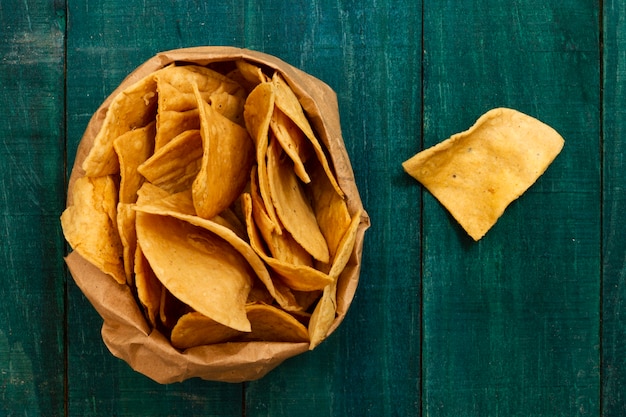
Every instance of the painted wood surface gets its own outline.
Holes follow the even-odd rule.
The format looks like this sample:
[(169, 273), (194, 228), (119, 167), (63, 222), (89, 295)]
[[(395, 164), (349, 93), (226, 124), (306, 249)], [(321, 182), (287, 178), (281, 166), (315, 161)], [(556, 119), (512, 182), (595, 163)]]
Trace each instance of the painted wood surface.
[[(231, 416), (620, 416), (626, 414), (625, 246), (624, 113), (626, 6), (618, 1), (477, 0), (460, 2), (310, 1), (159, 2), (134, 0), (101, 2), (5, 1), (0, 2), (0, 205), (3, 239), (0, 263), (0, 415), (137, 416), (204, 415)], [(363, 270), (357, 295), (342, 326), (316, 350), (288, 360), (260, 381), (230, 384), (193, 380), (162, 386), (137, 373), (110, 354), (100, 338), (101, 320), (64, 269), (62, 257), (67, 250), (58, 221), (65, 199), (65, 180), (78, 143), (92, 113), (129, 72), (159, 51), (197, 45), (233, 45), (271, 53), (325, 81), (337, 92), (345, 140), (363, 201), (373, 223), (366, 236)], [(482, 241), (474, 243), (430, 194), (403, 172), (400, 163), (418, 151), (467, 128), (483, 113), (495, 106), (510, 106), (550, 124), (565, 137), (566, 147), (544, 175), (506, 213)]]

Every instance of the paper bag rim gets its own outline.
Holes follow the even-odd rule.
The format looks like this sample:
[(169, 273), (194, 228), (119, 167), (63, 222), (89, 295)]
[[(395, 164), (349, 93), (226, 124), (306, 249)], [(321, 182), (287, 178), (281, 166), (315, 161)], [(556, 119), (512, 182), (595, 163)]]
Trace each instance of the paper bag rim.
[[(183, 351), (176, 350), (160, 332), (150, 329), (129, 287), (117, 283), (75, 252), (71, 252), (65, 259), (73, 279), (103, 320), (102, 335), (104, 342), (113, 355), (124, 360), (136, 371), (160, 383), (173, 383), (196, 377), (207, 380), (230, 382), (242, 382), (261, 378), (285, 360), (308, 350), (308, 343), (272, 343), (262, 342), (228, 343), (194, 348)], [(344, 192), (350, 214), (362, 212), (355, 245), (349, 262), (339, 279), (337, 289), (337, 314), (326, 336), (334, 332), (343, 320), (354, 297), (359, 279), (365, 230), (370, 227), (370, 219), (363, 207), (342, 135), (336, 94), (327, 84), (272, 55), (248, 49), (224, 46), (205, 46), (177, 49), (158, 53), (131, 72), (103, 102), (90, 119), (78, 147), (69, 180), (67, 202), (71, 201), (72, 182), (86, 174), (80, 166), (91, 148), (111, 102), (118, 93), (147, 75), (173, 62), (184, 62), (205, 65), (216, 62), (244, 59), (264, 65), (280, 72), (298, 97), (314, 128), (327, 148), (336, 173), (338, 182)]]

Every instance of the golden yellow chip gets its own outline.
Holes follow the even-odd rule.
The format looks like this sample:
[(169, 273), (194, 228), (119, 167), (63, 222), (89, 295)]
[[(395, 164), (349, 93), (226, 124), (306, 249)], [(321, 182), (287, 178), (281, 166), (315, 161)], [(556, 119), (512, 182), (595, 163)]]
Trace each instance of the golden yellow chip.
[(238, 83), (219, 73), (208, 68), (194, 65), (177, 66), (173, 65), (163, 69), (157, 74), (156, 79), (158, 94), (158, 107), (156, 149), (166, 144), (174, 137), (186, 130), (199, 129), (200, 125), (196, 97), (192, 86), (197, 86), (198, 91), (205, 102), (210, 103), (212, 96), (216, 101), (215, 110), (240, 123), (245, 97), (245, 91)]
[(137, 168), (147, 160), (153, 152), (154, 146), (155, 123), (153, 122), (144, 127), (132, 130), (123, 134), (114, 140), (113, 145), (119, 161), (121, 179), (119, 193), (119, 202), (131, 204), (135, 202), (137, 198), (137, 192), (145, 179), (137, 172)]
[(116, 210), (118, 194), (117, 187), (112, 177), (108, 176), (79, 178), (72, 184), (71, 197), (68, 206), (61, 215), (61, 223), (64, 235), (70, 246), (86, 259), (105, 273), (110, 275), (120, 284), (126, 283), (126, 276), (123, 264), (123, 250), (118, 232)]
[(162, 284), (154, 274), (150, 266), (141, 249), (140, 245), (137, 245), (135, 253), (134, 264), (134, 272), (135, 276), (134, 283), (137, 293), (137, 297), (143, 308), (148, 321), (153, 328), (157, 326), (157, 319), (159, 315), (162, 292)]
[(113, 147), (114, 140), (123, 134), (134, 129), (144, 127), (155, 119), (157, 101), (155, 77), (159, 71), (145, 77), (115, 96), (108, 109), (101, 128), (95, 138), (93, 146), (82, 164), (87, 176), (101, 176), (119, 173), (119, 163)]
[(268, 173), (271, 197), (279, 219), (284, 228), (289, 231), (295, 240), (316, 259), (324, 263), (329, 262), (329, 253), (328, 246), (316, 220), (315, 214), (304, 191), (303, 187), (295, 174), (291, 160), (285, 156), (277, 141), (272, 141), (268, 149)]
[(310, 158), (310, 144), (301, 129), (283, 112), (275, 106), (271, 119), (270, 125), (274, 136), (281, 145), (285, 153), (290, 157), (294, 164), (294, 169), (297, 176), (305, 183), (308, 183), (312, 180), (307, 172), (304, 163)]
[(249, 83), (255, 86), (260, 83), (268, 81), (267, 77), (259, 66), (244, 60), (237, 60), (236, 63), (237, 69), (242, 78), (243, 78)]
[(320, 164), (311, 164), (311, 173), (312, 181), (310, 187), (312, 198), (312, 203), (318, 224), (323, 235), (327, 242), (331, 259), (335, 254), (340, 242), (350, 225), (351, 219), (346, 202), (335, 190)]
[(188, 130), (181, 133), (156, 151), (153, 155), (137, 168), (138, 172), (151, 183), (158, 186), (171, 193), (175, 193), (191, 188), (193, 182), (200, 170), (203, 152), (202, 138), (199, 130)]
[(195, 90), (201, 123), (201, 133), (203, 145), (203, 156), (200, 170), (192, 185), (192, 190), (194, 205), (199, 216), (207, 219), (213, 217), (231, 205), (240, 195), (248, 181), (250, 170), (254, 161), (254, 144), (246, 129), (231, 121), (215, 111), (205, 102), (197, 89)]
[(332, 277), (308, 265), (294, 264), (268, 256), (263, 249), (263, 244), (255, 226), (252, 213), (252, 200), (249, 195), (244, 194), (243, 199), (244, 209), (246, 213), (247, 228), (251, 246), (256, 252), (279, 276), (282, 281), (289, 287), (295, 290), (302, 291), (306, 291), (321, 290), (333, 281)]
[(247, 129), (255, 142), (256, 150), (256, 161), (259, 190), (265, 205), (265, 209), (269, 217), (273, 224), (274, 229), (279, 233), (281, 232), (280, 226), (270, 194), (268, 174), (267, 171), (267, 152), (269, 141), (269, 130), (270, 122), (274, 108), (274, 89), (271, 83), (265, 82), (260, 84), (249, 94), (244, 107), (244, 117)]
[(321, 144), (314, 133), (301, 105), (297, 97), (279, 73), (277, 71), (271, 80), (276, 92), (275, 104), (280, 110), (298, 126), (310, 141), (316, 155), (335, 190), (342, 198), (345, 195), (339, 186)]
[(326, 337), (335, 319), (337, 307), (336, 296), (338, 277), (344, 270), (351, 256), (356, 240), (358, 227), (360, 223), (362, 211), (360, 209), (353, 217), (346, 231), (339, 242), (338, 247), (328, 274), (334, 281), (323, 289), (323, 293), (314, 310), (309, 322), (308, 329), (311, 341), (309, 348), (311, 350), (321, 343)]
[(269, 305), (261, 304), (252, 304), (245, 307), (251, 324), (251, 332), (243, 335), (243, 340), (248, 341), (287, 342), (296, 343), (309, 341), (308, 332), (305, 326), (290, 314), (284, 311)]
[(264, 284), (271, 295), (281, 307), (289, 311), (299, 308), (293, 295), (288, 288), (278, 282), (274, 282), (272, 277), (265, 264), (252, 248), (249, 243), (240, 238), (234, 231), (227, 227), (212, 220), (206, 219), (193, 215), (186, 214), (181, 212), (176, 208), (172, 207), (164, 210), (163, 201), (151, 200), (153, 201), (135, 205), (135, 210), (147, 213), (158, 215), (169, 216), (202, 228), (218, 236), (228, 243), (245, 258), (254, 271), (258, 279)]
[(135, 212), (132, 207), (132, 204), (124, 203), (118, 203), (117, 210), (117, 222), (118, 232), (123, 250), (123, 263), (126, 276), (126, 282), (130, 285), (134, 285), (133, 281), (134, 263), (136, 247)]
[(507, 206), (529, 188), (543, 173), (560, 152), (565, 141), (554, 129), (534, 118), (512, 109), (498, 108), (485, 113), (469, 130), (454, 135), (442, 142), (417, 154), (403, 163), (405, 171), (425, 186), (453, 216), (474, 240), (482, 238), (504, 212)]
[(245, 305), (254, 277), (254, 273), (245, 258), (228, 243), (213, 233), (184, 221), (168, 216), (138, 212), (136, 223), (138, 241), (156, 276), (175, 297), (197, 311), (228, 327), (243, 331), (250, 331), (250, 324), (245, 315)]
[(222, 343), (232, 339), (242, 333), (241, 332), (221, 324), (212, 319), (197, 312), (190, 312), (180, 317), (174, 326), (171, 333), (171, 342), (173, 346), (179, 349), (186, 349), (198, 346)]

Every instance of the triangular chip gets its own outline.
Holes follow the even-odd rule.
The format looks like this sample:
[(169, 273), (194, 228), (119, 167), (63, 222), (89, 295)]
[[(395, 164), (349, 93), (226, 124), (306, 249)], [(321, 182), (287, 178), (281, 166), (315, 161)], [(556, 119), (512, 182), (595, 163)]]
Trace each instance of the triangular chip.
[(203, 152), (202, 138), (199, 130), (187, 130), (178, 135), (169, 142), (160, 148), (148, 159), (143, 164), (138, 167), (138, 172), (142, 175), (150, 182), (171, 193), (179, 192), (190, 188), (200, 169)]
[(306, 195), (302, 185), (295, 174), (292, 161), (285, 155), (277, 141), (272, 141), (268, 149), (268, 173), (271, 197), (280, 221), (284, 228), (289, 231), (295, 240), (316, 259), (324, 263), (328, 262), (330, 257), (327, 243), (318, 225), (315, 215)]
[(134, 273), (135, 277), (134, 282), (137, 293), (137, 297), (143, 308), (147, 319), (153, 328), (157, 326), (157, 319), (159, 315), (162, 289), (162, 284), (154, 274), (150, 266), (141, 249), (140, 245), (137, 245), (135, 253), (134, 264)]
[[(250, 331), (250, 325), (245, 313), (245, 304), (252, 285), (254, 274), (245, 258), (227, 242), (207, 230), (169, 216), (137, 212), (137, 234), (139, 243), (156, 276), (175, 297), (197, 311), (228, 327), (243, 331)], [(163, 229), (169, 232), (162, 233)]]
[(313, 148), (318, 159), (322, 165), (333, 187), (342, 198), (344, 195), (330, 166), (326, 155), (321, 144), (313, 131), (311, 126), (297, 97), (293, 91), (277, 71), (272, 78), (272, 83), (275, 89), (276, 98), (275, 103), (278, 108), (298, 126), (309, 140)]
[(274, 89), (271, 83), (265, 82), (259, 84), (248, 96), (244, 109), (244, 117), (247, 128), (255, 143), (256, 149), (257, 179), (258, 177), (259, 189), (267, 213), (273, 224), (275, 230), (280, 233), (280, 228), (278, 219), (270, 195), (269, 182), (267, 170), (267, 152), (269, 141), (269, 131), (270, 123), (274, 107)]
[(232, 204), (242, 192), (249, 178), (249, 173), (254, 161), (254, 144), (246, 129), (231, 121), (215, 111), (203, 99), (197, 89), (195, 90), (201, 123), (201, 133), (203, 145), (203, 154), (201, 168), (192, 185), (193, 199), (197, 214), (204, 218), (210, 218), (218, 214)]
[(120, 177), (119, 202), (131, 204), (135, 202), (137, 198), (137, 192), (145, 179), (137, 172), (137, 168), (147, 160), (153, 152), (154, 146), (155, 123), (153, 122), (144, 127), (132, 130), (123, 134), (114, 140), (113, 145), (119, 161), (120, 167)]
[(304, 163), (309, 159), (310, 149), (310, 143), (300, 128), (282, 111), (278, 107), (274, 107), (270, 124), (274, 136), (280, 143), (284, 151), (292, 160), (294, 164), (294, 170), (298, 177), (305, 183), (309, 183), (311, 180), (306, 170)]
[(119, 163), (114, 150), (113, 143), (115, 139), (128, 131), (146, 126), (155, 119), (157, 101), (155, 76), (160, 72), (158, 71), (145, 77), (118, 94), (112, 99), (101, 128), (95, 138), (93, 146), (82, 164), (87, 176), (101, 176), (119, 173)]
[(417, 154), (403, 163), (405, 171), (424, 185), (452, 215), (475, 241), (481, 239), (505, 211), (506, 207), (528, 189), (543, 173), (560, 152), (565, 141), (554, 129), (534, 118), (512, 109), (498, 108), (485, 113), (469, 130), (454, 135), (440, 143)]
[(288, 313), (275, 307), (264, 304), (252, 304), (245, 307), (251, 324), (251, 332), (244, 335), (242, 340), (249, 341), (284, 342), (296, 343), (309, 341), (308, 332), (305, 326), (301, 324), (298, 320)]
[(118, 194), (117, 187), (112, 177), (108, 176), (100, 177), (80, 177), (72, 184), (71, 197), (68, 206), (61, 215), (61, 224), (65, 238), (72, 248), (78, 252), (81, 256), (107, 274), (111, 275), (119, 284), (126, 284), (126, 276), (122, 262), (123, 254), (122, 246), (118, 232), (116, 210)]
[(184, 350), (192, 347), (222, 343), (232, 339), (242, 333), (241, 332), (221, 324), (212, 319), (197, 312), (190, 312), (180, 317), (171, 332), (171, 342), (174, 347)]
[(254, 223), (252, 212), (252, 201), (250, 195), (244, 194), (243, 198), (243, 202), (246, 214), (249, 240), (252, 247), (257, 253), (280, 277), (287, 286), (295, 290), (302, 291), (306, 291), (321, 290), (333, 281), (332, 277), (314, 268), (307, 265), (297, 264), (293, 264), (268, 256), (263, 249), (263, 244)]

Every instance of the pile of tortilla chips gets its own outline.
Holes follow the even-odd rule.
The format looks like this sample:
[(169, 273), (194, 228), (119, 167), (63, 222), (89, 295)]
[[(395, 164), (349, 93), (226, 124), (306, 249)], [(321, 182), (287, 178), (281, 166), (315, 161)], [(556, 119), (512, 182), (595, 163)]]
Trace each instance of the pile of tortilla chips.
[[(270, 56), (234, 48), (197, 48), (161, 54), (133, 73), (108, 99), (88, 127), (70, 181), (67, 207), (60, 218), (64, 234), (73, 251), (67, 260), (73, 277), (104, 318), (103, 336), (112, 352), (157, 381), (168, 382), (193, 377), (230, 381), (254, 379), (266, 373), (287, 357), (315, 347), (337, 327), (351, 301), (358, 277), (363, 234), (370, 222), (360, 202), (338, 127), (336, 104), (326, 85)], [(143, 345), (151, 337), (159, 338), (167, 366), (154, 372), (154, 360), (136, 353), (136, 328)], [(117, 301), (99, 289), (104, 285), (121, 287), (125, 307), (116, 309)], [(188, 357), (196, 352), (208, 361), (190, 372)], [(136, 307), (144, 322), (120, 312)], [(275, 344), (279, 348), (275, 355), (262, 352)], [(102, 274), (88, 278), (86, 271), (96, 268)], [(216, 353), (219, 362), (234, 361), (229, 365), (214, 366)], [(170, 370), (172, 360), (183, 370)], [(126, 326), (131, 332), (110, 331)], [(316, 90), (307, 96), (306, 87)]]

